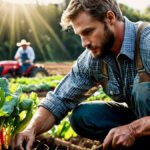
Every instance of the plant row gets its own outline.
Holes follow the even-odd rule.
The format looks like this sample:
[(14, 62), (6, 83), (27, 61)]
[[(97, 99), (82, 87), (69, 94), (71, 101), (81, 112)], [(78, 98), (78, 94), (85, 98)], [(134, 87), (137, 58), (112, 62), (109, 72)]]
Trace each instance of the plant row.
[(14, 78), (9, 79), (10, 85), (11, 87), (18, 86), (18, 85), (21, 86), (23, 92), (29, 93), (35, 91), (33, 92), (46, 91), (53, 90), (60, 82), (62, 80), (63, 76), (59, 75), (60, 76), (53, 76), (41, 78), (27, 78), (21, 77), (23, 78), (18, 78), (14, 79)]

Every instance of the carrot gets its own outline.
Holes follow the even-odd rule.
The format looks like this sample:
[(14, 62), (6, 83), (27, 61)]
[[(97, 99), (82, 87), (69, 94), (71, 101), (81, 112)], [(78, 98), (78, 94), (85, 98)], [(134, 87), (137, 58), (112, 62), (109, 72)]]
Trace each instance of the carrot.
[(1, 128), (0, 131), (0, 145), (2, 146), (4, 143), (4, 135), (3, 128)]
[(2, 145), (4, 141), (3, 136), (3, 129), (1, 127), (0, 132), (0, 139)]

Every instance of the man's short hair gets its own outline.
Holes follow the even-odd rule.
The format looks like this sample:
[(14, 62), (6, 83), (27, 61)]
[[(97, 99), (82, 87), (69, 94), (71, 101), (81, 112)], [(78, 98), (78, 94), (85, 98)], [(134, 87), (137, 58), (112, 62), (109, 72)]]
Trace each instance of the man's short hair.
[(122, 14), (118, 5), (116, 1), (117, 0), (71, 0), (68, 5), (68, 6), (65, 11), (64, 11), (62, 16), (61, 21), (60, 23), (64, 30), (71, 26), (71, 21), (75, 19), (78, 15), (80, 12), (84, 11), (88, 13), (93, 17), (102, 22), (104, 21), (106, 13), (111, 10), (115, 15), (118, 20), (123, 20), (122, 18)]

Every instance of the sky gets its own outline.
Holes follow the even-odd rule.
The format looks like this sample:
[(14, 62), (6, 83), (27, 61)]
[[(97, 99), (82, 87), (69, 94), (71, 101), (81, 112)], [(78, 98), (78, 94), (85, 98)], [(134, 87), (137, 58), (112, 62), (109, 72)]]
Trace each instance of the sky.
[(141, 10), (139, 11), (143, 11), (146, 7), (150, 6), (150, 0), (116, 0), (120, 3), (121, 3), (125, 4), (130, 7), (136, 9)]

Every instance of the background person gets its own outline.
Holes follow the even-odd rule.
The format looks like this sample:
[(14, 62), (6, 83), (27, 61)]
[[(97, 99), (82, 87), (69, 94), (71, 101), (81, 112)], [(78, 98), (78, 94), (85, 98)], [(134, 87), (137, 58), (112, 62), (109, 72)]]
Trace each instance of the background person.
[[(80, 36), (82, 44), (85, 50), (78, 58), (72, 69), (53, 92), (49, 92), (44, 100), (40, 104), (37, 112), (32, 119), (25, 130), (14, 137), (11, 144), (13, 148), (15, 147), (22, 148), (22, 144), (25, 139), (27, 142), (27, 150), (29, 150), (34, 142), (35, 136), (52, 128), (54, 124), (58, 124), (67, 114), (70, 110), (74, 109), (70, 119), (73, 129), (80, 135), (88, 138), (103, 141), (103, 150), (114, 149), (122, 149), (131, 147), (142, 139), (150, 136), (150, 81), (140, 82), (140, 72), (150, 74), (150, 26), (145, 27), (141, 34), (140, 44), (140, 52), (144, 68), (138, 72), (135, 63), (135, 46), (138, 24), (130, 21), (125, 17), (123, 17), (119, 7), (115, 0), (71, 0), (67, 8), (62, 15), (61, 25), (66, 29), (71, 26), (76, 34)], [(98, 101), (96, 102), (80, 103), (95, 92), (99, 87), (99, 85), (103, 86), (104, 92), (115, 101), (106, 102)], [(104, 63), (108, 66), (107, 71), (104, 71)], [(146, 145), (143, 143), (142, 147)]]
[(35, 59), (35, 54), (33, 48), (29, 45), (32, 43), (25, 41), (27, 40), (23, 39), (21, 41), (16, 44), (19, 48), (18, 48), (14, 58), (20, 63), (21, 67), (21, 72), (24, 74), (29, 66), (32, 65)]

